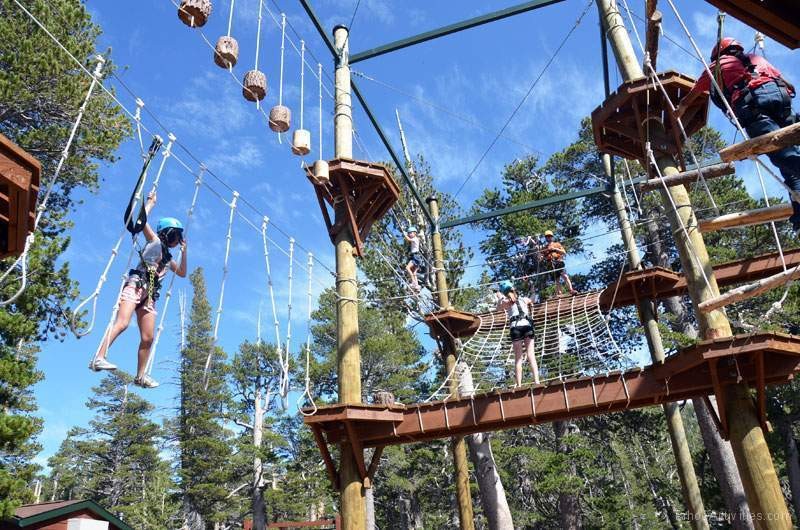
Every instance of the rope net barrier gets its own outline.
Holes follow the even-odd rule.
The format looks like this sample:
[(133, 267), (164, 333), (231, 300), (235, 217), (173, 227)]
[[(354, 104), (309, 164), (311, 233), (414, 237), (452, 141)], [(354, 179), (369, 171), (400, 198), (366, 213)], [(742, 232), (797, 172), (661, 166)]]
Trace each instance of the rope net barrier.
[[(603, 375), (616, 370), (624, 370), (637, 365), (619, 347), (610, 330), (606, 317), (601, 311), (599, 302), (602, 291), (593, 291), (569, 297), (561, 297), (534, 304), (530, 319), (534, 330), (533, 343), (541, 384), (575, 378)], [(509, 387), (512, 380), (515, 359), (510, 336), (510, 324), (503, 309), (477, 314), (479, 321), (477, 332), (460, 345), (457, 361), (454, 368), (426, 401), (453, 399), (450, 384), (453, 379), (463, 386), (467, 370), (473, 383), (472, 392), (483, 392)]]

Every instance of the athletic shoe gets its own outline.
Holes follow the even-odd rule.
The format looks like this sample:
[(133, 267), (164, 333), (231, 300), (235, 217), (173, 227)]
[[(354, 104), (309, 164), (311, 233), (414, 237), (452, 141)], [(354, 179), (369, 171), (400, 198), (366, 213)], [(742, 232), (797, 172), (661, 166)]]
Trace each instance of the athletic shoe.
[(143, 388), (150, 389), (158, 387), (160, 384), (148, 375), (145, 375), (140, 377), (136, 377), (134, 380), (134, 384), (138, 386)]
[(93, 371), (112, 370), (116, 370), (117, 366), (109, 362), (103, 358), (98, 358), (92, 360), (89, 364), (89, 368)]

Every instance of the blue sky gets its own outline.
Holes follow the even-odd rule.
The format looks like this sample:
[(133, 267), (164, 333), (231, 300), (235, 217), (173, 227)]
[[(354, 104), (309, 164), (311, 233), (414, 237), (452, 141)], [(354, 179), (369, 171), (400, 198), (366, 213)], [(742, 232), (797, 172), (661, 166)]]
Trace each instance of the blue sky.
[[(171, 0), (150, 0), (122, 3), (86, 0), (87, 8), (103, 30), (99, 50), (110, 47), (120, 77), (167, 129), (145, 112), (142, 125), (164, 137), (172, 131), (183, 145), (254, 208), (240, 203), (239, 212), (257, 226), (265, 214), (283, 233), (269, 229), (274, 242), (270, 247), (281, 333), (285, 340), (288, 317), (288, 237), (296, 238), (292, 312), (292, 343), (294, 351), (306, 336), (306, 249), (318, 258), (312, 283), (314, 297), (332, 283), (333, 253), (310, 185), (302, 174), (300, 159), (290, 153), (287, 135), (280, 144), (252, 103), (244, 101), (237, 81), (213, 63), (211, 51), (199, 32), (180, 23)], [(423, 154), (431, 164), (438, 189), (455, 193), (588, 3), (583, 0), (567, 0), (559, 4), (354, 65), (353, 70), (381, 83), (357, 76), (361, 88), (398, 152), (400, 147), (394, 112), (399, 109), (411, 152)], [(534, 152), (546, 157), (574, 141), (579, 122), (603, 100), (597, 11), (593, 5), (501, 138), (484, 159), (457, 199), (466, 209), (485, 187), (499, 184), (503, 165)], [(35, 387), (44, 424), (42, 462), (55, 451), (70, 427), (87, 423), (90, 413), (83, 404), (100, 377), (86, 369), (110, 315), (130, 247), (127, 239), (99, 298), (96, 331), (84, 338), (44, 344), (39, 361), (46, 378)], [(119, 220), (140, 167), (138, 140), (133, 139), (119, 148), (119, 162), (101, 168), (102, 186), (97, 194), (86, 194), (73, 217), (72, 243), (65, 255), (85, 297), (92, 291), (120, 232)], [(260, 234), (239, 216), (235, 218), (219, 343), (231, 354), (242, 340), (255, 338), (259, 306), (264, 312), (263, 338), (273, 340)], [(353, 52), (516, 3), (509, 1), (426, 2), (418, 0), (361, 0), (349, 41)], [(189, 235), (189, 265), (205, 268), (210, 302), (216, 307), (220, 289), (229, 208), (215, 193), (229, 200), (232, 191), (210, 177), (206, 179), (213, 192), (203, 187)], [(292, 27), (306, 40), (308, 62), (322, 61), (327, 92), (332, 92), (332, 60), (298, 2), (266, 0), (259, 66), (267, 75), (270, 90), (265, 103), (267, 110), (278, 101), (280, 32), (274, 20), (284, 10)], [(178, 391), (175, 383), (179, 321), (177, 295), (182, 289), (191, 298), (187, 280), (177, 280), (153, 374), (163, 385), (145, 395), (157, 405), (159, 415), (171, 415)], [(194, 177), (174, 158), (167, 160), (154, 216), (171, 215), (185, 219), (193, 188)], [(258, 0), (236, 0), (231, 34), (239, 40), (240, 58), (234, 72), (238, 79), (253, 66)], [(705, 55), (716, 36), (716, 11), (705, 2), (685, 0), (675, 2)], [(353, 121), (360, 141), (354, 144), (355, 159), (390, 159), (357, 103)], [(299, 56), (287, 42), (283, 102), (294, 110), (294, 124), (299, 123)], [(663, 38), (658, 69), (676, 69), (696, 76), (702, 67), (697, 59)], [(317, 0), (312, 2), (326, 28), (349, 23), (357, 0)], [(313, 152), (305, 160), (310, 163), (317, 158), (317, 84), (314, 71), (305, 71), (305, 126), (312, 131)], [(111, 349), (110, 359), (128, 372), (134, 370), (138, 332), (134, 323)], [(800, 81), (800, 57), (767, 38), (767, 56), (793, 81)], [(215, 2), (213, 15), (202, 31), (212, 43), (227, 30), (229, 2)], [(323, 100), (323, 158), (332, 158), (332, 99), (326, 94)], [(665, 35), (691, 49), (667, 4), (663, 2)], [(755, 33), (728, 16), (726, 30), (750, 47)], [(127, 108), (135, 109), (135, 99), (113, 78), (107, 82)], [(710, 121), (732, 141), (734, 129), (712, 108)], [(761, 196), (750, 162), (740, 168), (750, 190)], [(176, 155), (194, 171), (198, 165), (185, 151), (176, 147)], [(618, 236), (598, 237), (593, 249), (598, 253)], [(480, 235), (468, 228), (462, 230), (470, 245), (477, 245)], [(641, 15), (643, 2), (630, 2), (635, 13)], [(768, 181), (771, 194), (782, 194), (780, 188)], [(289, 30), (288, 37), (299, 48), (298, 36)], [(619, 75), (613, 69), (612, 86), (619, 85)]]

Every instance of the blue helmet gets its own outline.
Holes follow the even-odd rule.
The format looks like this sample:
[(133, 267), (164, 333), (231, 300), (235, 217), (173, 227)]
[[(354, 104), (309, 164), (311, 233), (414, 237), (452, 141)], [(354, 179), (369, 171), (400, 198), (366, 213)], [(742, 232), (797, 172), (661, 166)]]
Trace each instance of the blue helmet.
[(511, 281), (507, 280), (502, 280), (504, 281), (499, 282), (499, 287), (500, 291), (504, 294), (507, 294), (513, 290), (514, 290), (514, 287)]
[(416, 226), (412, 226), (414, 225), (408, 227), (407, 232), (408, 233), (414, 232), (415, 234), (417, 231), (417, 230)]
[(172, 217), (163, 217), (158, 222), (156, 231), (159, 233), (168, 229), (174, 229), (183, 230), (183, 226), (181, 222), (177, 219)]

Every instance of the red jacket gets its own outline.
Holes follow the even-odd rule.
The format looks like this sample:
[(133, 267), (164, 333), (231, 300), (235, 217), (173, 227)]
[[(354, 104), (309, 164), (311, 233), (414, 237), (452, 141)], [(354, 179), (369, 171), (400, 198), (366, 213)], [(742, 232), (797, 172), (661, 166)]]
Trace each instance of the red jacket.
[[(763, 57), (755, 54), (748, 54), (747, 56), (755, 68), (755, 72), (752, 76), (743, 63), (736, 56), (724, 55), (720, 56), (720, 72), (724, 85), (719, 87), (731, 91), (731, 104), (741, 96), (741, 90), (733, 90), (733, 86), (743, 79), (750, 78), (746, 88), (754, 88), (782, 77), (781, 72)], [(692, 89), (690, 95), (698, 93), (709, 93), (711, 86), (711, 82), (708, 72), (704, 70)], [(716, 60), (710, 64), (710, 71), (716, 74)]]

